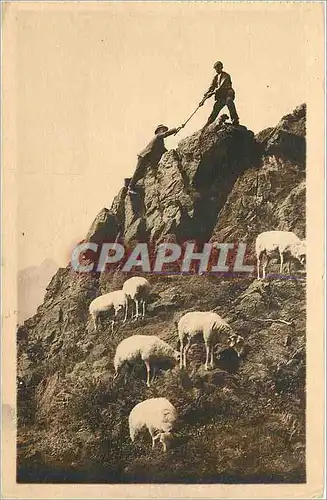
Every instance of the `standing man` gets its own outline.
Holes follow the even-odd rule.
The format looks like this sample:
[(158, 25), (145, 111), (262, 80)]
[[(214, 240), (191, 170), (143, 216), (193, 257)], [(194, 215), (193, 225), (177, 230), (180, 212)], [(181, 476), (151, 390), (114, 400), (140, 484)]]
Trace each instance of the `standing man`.
[(155, 135), (148, 145), (138, 154), (138, 161), (136, 167), (135, 172), (129, 184), (128, 189), (128, 194), (137, 194), (134, 190), (135, 185), (145, 174), (146, 170), (149, 166), (153, 167), (157, 166), (163, 154), (167, 151), (164, 144), (164, 139), (169, 136), (174, 134), (175, 135), (180, 131), (183, 125), (177, 128), (173, 128), (169, 130), (167, 126), (160, 124), (155, 130)]
[(235, 96), (235, 92), (232, 87), (232, 83), (230, 75), (223, 71), (223, 64), (221, 61), (217, 61), (213, 66), (216, 72), (216, 73), (208, 90), (199, 104), (200, 107), (204, 104), (205, 100), (215, 94), (215, 102), (211, 113), (204, 128), (214, 122), (222, 108), (227, 104), (233, 125), (239, 125), (239, 119), (234, 102)]

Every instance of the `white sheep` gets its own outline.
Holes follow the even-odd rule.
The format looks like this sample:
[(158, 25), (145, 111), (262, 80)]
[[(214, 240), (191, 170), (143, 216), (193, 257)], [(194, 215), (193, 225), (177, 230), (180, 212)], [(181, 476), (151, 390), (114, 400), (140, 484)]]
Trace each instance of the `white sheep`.
[[(143, 306), (142, 307), (142, 318), (145, 318), (146, 306), (149, 296), (151, 286), (149, 282), (145, 278), (141, 277), (132, 277), (125, 281), (122, 289), (130, 300), (134, 301), (136, 308), (136, 314), (135, 319), (138, 319), (139, 315), (139, 305)], [(128, 313), (128, 302), (125, 313), (124, 323), (127, 319)], [(133, 319), (133, 306), (132, 311), (131, 319)]]
[(130, 413), (129, 418), (129, 431), (132, 442), (134, 442), (136, 436), (142, 429), (147, 428), (152, 438), (152, 448), (154, 448), (157, 438), (163, 445), (163, 451), (166, 452), (168, 443), (172, 437), (172, 431), (176, 425), (177, 417), (177, 409), (165, 398), (161, 397), (159, 398), (151, 398), (137, 404)]
[(179, 358), (179, 353), (173, 349), (170, 345), (156, 336), (138, 335), (133, 335), (121, 341), (117, 347), (114, 359), (115, 374), (114, 379), (119, 375), (119, 372), (123, 364), (128, 363), (134, 363), (139, 360), (143, 360), (145, 364), (147, 372), (147, 386), (150, 387), (150, 377), (151, 363), (155, 364), (156, 361), (177, 361)]
[(268, 231), (260, 234), (256, 237), (255, 249), (257, 261), (257, 278), (260, 279), (260, 266), (262, 263), (262, 277), (265, 278), (266, 274), (266, 268), (270, 260), (278, 255), (280, 259), (280, 275), (282, 272), (284, 263), (288, 263), (288, 272), (290, 272), (290, 265), (291, 261), (298, 261), (304, 266), (306, 250), (305, 247), (305, 242), (300, 240), (293, 232), (285, 231)]
[(208, 370), (209, 358), (211, 368), (214, 368), (213, 356), (215, 343), (216, 345), (218, 341), (218, 336), (225, 335), (225, 340), (227, 340), (227, 345), (235, 350), (239, 357), (244, 353), (244, 338), (233, 333), (232, 329), (228, 323), (220, 317), (217, 313), (213, 312), (191, 311), (182, 316), (177, 325), (180, 345), (180, 368), (186, 368), (187, 362), (187, 353), (191, 345), (200, 334), (202, 336), (206, 350), (206, 356), (205, 369)]
[(97, 325), (98, 317), (100, 313), (107, 312), (114, 316), (111, 320), (111, 327), (113, 332), (114, 327), (115, 319), (118, 313), (121, 309), (126, 310), (127, 306), (127, 298), (125, 293), (121, 290), (117, 290), (100, 296), (96, 298), (90, 303), (89, 310), (93, 320), (95, 330), (97, 330)]

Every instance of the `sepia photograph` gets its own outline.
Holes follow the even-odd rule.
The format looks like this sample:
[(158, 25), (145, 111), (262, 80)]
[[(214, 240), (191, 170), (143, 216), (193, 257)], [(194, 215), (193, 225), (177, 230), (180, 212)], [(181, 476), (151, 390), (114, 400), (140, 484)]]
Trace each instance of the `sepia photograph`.
[(3, 460), (4, 498), (317, 498), (323, 496), (324, 304), (324, 27), (325, 5), (321, 2), (28, 2), (2, 2), (3, 57), (2, 280)]

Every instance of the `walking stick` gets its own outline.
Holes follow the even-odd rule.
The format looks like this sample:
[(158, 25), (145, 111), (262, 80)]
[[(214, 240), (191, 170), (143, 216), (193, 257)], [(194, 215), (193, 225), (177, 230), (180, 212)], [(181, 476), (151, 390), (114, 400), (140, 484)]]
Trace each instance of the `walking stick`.
[(205, 97), (203, 99), (199, 104), (197, 107), (189, 117), (182, 125), (183, 129), (185, 126), (188, 122), (194, 115), (200, 107), (204, 104), (205, 100), (206, 100), (214, 94), (214, 92), (212, 92)]
[(200, 107), (200, 103), (197, 107), (189, 117), (182, 125), (183, 129), (185, 126), (190, 120), (201, 106)]

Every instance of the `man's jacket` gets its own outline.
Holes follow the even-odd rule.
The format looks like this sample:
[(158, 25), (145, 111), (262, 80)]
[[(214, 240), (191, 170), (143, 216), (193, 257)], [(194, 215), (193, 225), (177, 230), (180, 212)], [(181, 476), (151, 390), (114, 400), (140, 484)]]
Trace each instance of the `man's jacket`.
[(167, 137), (176, 133), (176, 127), (165, 132), (158, 134), (156, 134), (146, 147), (138, 154), (138, 158), (143, 158), (149, 164), (155, 166), (158, 164), (162, 156), (167, 150), (164, 144), (164, 139)]
[(229, 74), (223, 71), (221, 73), (214, 76), (211, 84), (205, 95), (206, 96), (215, 90), (219, 88), (220, 89), (215, 92), (215, 97), (216, 101), (219, 98), (223, 97), (227, 97), (229, 91), (231, 90), (233, 91), (231, 78)]

